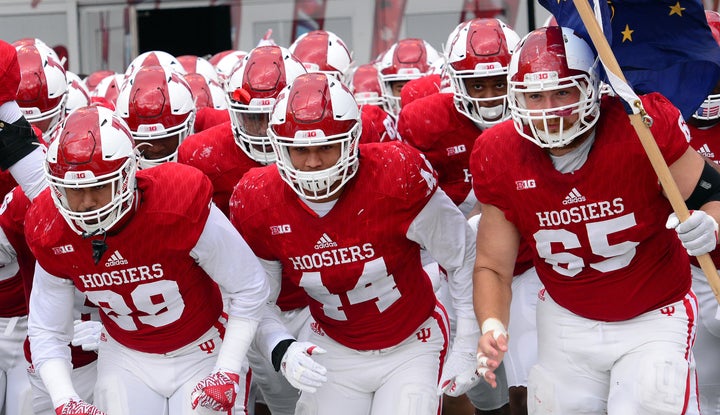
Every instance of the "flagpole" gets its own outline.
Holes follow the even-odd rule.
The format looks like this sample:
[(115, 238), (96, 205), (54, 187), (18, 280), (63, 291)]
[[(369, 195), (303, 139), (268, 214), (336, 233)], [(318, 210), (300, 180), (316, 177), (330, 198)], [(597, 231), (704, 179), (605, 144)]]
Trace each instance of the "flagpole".
[[(645, 112), (640, 101), (628, 102), (635, 110), (633, 114), (628, 114), (630, 120), (655, 171), (673, 209), (680, 221), (685, 221), (690, 215), (684, 200), (659, 149), (650, 129), (651, 120)], [(601, 29), (587, 0), (573, 0), (581, 18), (606, 69), (623, 82), (627, 83), (623, 73)], [(720, 278), (713, 262), (709, 254), (704, 254), (696, 257), (719, 304), (720, 302)]]

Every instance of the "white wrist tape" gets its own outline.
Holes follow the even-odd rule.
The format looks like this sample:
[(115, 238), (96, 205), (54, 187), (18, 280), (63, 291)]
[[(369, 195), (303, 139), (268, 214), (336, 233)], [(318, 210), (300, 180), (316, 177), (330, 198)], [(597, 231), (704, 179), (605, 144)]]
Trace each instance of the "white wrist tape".
[(54, 407), (60, 406), (66, 403), (73, 398), (79, 398), (75, 390), (72, 383), (71, 376), (72, 367), (70, 362), (64, 359), (58, 358), (53, 358), (42, 363), (37, 372), (45, 385)]
[(493, 337), (496, 341), (502, 334), (508, 339), (508, 333), (506, 328), (500, 320), (496, 318), (488, 318), (482, 323), (481, 328), (481, 332), (483, 335), (488, 332), (493, 331)]
[(229, 316), (222, 345), (218, 354), (215, 370), (221, 370), (230, 371), (237, 373), (241, 371), (243, 361), (254, 337), (258, 325), (257, 321), (247, 319), (235, 316)]

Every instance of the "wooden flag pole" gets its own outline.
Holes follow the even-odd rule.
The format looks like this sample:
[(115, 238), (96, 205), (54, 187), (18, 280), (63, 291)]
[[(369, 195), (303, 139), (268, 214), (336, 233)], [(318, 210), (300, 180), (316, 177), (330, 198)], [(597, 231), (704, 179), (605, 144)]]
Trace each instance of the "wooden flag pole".
[[(640, 101), (629, 103), (639, 109), (640, 113), (629, 114), (630, 121), (636, 132), (675, 213), (681, 221), (685, 221), (690, 215), (684, 200), (677, 186), (650, 130), (649, 125), (644, 121), (648, 119)], [(627, 84), (623, 73), (603, 33), (587, 0), (573, 0), (573, 1), (597, 51), (606, 69)], [(716, 299), (720, 304), (720, 279), (716, 268), (709, 254), (705, 254), (696, 257), (711, 287)]]

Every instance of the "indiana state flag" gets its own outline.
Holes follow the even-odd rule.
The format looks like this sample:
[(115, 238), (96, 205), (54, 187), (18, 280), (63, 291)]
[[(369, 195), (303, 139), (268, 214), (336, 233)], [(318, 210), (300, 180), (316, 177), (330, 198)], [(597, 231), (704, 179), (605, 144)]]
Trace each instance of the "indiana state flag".
[[(700, 0), (606, 0), (600, 0), (598, 6), (602, 20), (601, 26), (628, 82), (639, 95), (655, 91), (663, 94), (688, 118), (700, 105), (720, 79), (720, 47), (713, 37), (705, 17), (704, 6)], [(572, 0), (539, 0), (541, 4), (554, 15), (559, 25), (572, 28), (592, 44)]]

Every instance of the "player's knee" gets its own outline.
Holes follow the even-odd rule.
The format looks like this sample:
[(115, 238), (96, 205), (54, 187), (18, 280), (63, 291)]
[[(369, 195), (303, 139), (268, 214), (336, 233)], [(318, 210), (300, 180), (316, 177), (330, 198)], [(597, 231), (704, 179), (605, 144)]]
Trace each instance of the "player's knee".
[(411, 383), (404, 386), (399, 392), (396, 410), (392, 412), (399, 415), (412, 415), (422, 413), (436, 413), (440, 404), (440, 400), (434, 388), (430, 387), (425, 384)]
[(318, 413), (318, 407), (317, 400), (314, 394), (302, 393), (297, 403), (295, 411), (295, 415), (313, 415)]
[[(569, 383), (562, 384), (555, 376), (537, 363), (531, 369), (528, 378), (527, 403), (528, 413), (540, 415), (551, 414), (556, 415), (591, 414), (604, 413), (606, 403), (579, 388), (572, 388)], [(561, 399), (557, 399), (559, 394), (563, 395)]]
[(680, 357), (674, 359), (666, 354), (646, 354), (634, 371), (638, 377), (635, 400), (637, 407), (630, 412), (637, 414), (659, 415), (668, 414), (677, 414), (682, 412), (682, 408), (686, 405), (687, 389), (689, 383), (690, 368), (687, 361)]

